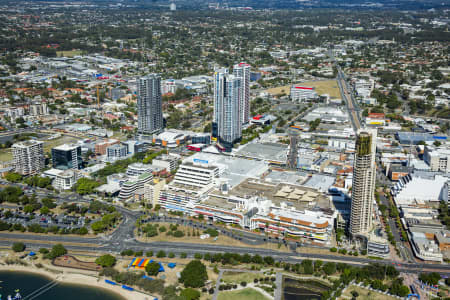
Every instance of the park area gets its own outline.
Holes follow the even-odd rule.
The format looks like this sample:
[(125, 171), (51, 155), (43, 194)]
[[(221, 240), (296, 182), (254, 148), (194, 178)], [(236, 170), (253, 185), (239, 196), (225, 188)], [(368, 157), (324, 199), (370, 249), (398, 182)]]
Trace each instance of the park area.
[[(157, 234), (147, 238), (144, 233), (139, 233), (138, 229), (135, 231), (138, 241), (145, 242), (165, 242), (177, 240), (178, 242), (198, 244), (212, 244), (233, 246), (240, 247), (248, 247), (249, 245), (238, 240), (219, 233), (217, 237), (211, 236), (207, 238), (201, 239), (200, 236), (203, 232), (188, 226), (177, 225), (177, 231), (181, 231), (183, 234), (178, 236), (173, 234), (169, 234), (171, 223), (157, 223), (157, 227), (163, 227), (167, 229), (162, 232), (158, 228)], [(282, 244), (279, 245), (275, 243), (265, 243), (258, 245), (253, 245), (253, 247), (273, 250), (283, 252), (288, 252), (289, 248)]]
[(65, 255), (66, 256), (61, 256), (54, 259), (52, 263), (56, 266), (73, 268), (91, 271), (98, 271), (102, 268), (99, 266), (94, 262), (89, 262), (81, 261), (74, 257), (73, 256)]
[(60, 57), (72, 57), (82, 55), (82, 51), (80, 50), (69, 50), (65, 51), (57, 51), (57, 56)]
[[(296, 85), (308, 87), (314, 87), (318, 95), (328, 94), (331, 98), (340, 99), (341, 97), (340, 91), (336, 80), (323, 80), (321, 81), (312, 81), (297, 83)], [(290, 91), (291, 85), (285, 85), (287, 86), (282, 86), (274, 88), (267, 89), (266, 92), (272, 95), (278, 95), (283, 94), (290, 95)]]
[(353, 297), (352, 292), (354, 292), (358, 293), (357, 299), (366, 300), (391, 300), (398, 299), (388, 295), (387, 295), (374, 291), (369, 290), (358, 286), (351, 285), (341, 294), (343, 295), (337, 299), (343, 300), (346, 299), (350, 299)]
[(228, 284), (229, 283), (234, 283), (239, 284), (244, 281), (248, 283), (254, 282), (254, 279), (257, 279), (264, 278), (264, 275), (260, 273), (238, 272), (224, 272), (222, 279), (223, 282)]
[(232, 291), (220, 292), (218, 296), (218, 300), (267, 300), (269, 299), (259, 292), (251, 288), (246, 288), (240, 290)]

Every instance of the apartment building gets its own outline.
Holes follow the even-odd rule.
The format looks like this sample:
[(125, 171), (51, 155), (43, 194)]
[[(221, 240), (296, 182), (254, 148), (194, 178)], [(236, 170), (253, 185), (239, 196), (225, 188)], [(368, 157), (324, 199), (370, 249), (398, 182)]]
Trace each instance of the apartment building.
[(359, 235), (367, 235), (372, 226), (374, 193), (375, 189), (376, 171), (375, 161), (376, 147), (376, 140), (377, 134), (376, 130), (360, 129), (357, 134), (355, 155), (353, 171), (352, 192), (351, 210), (349, 231), (353, 238)]
[(16, 172), (22, 175), (34, 175), (40, 173), (44, 169), (45, 165), (45, 160), (43, 146), (43, 142), (32, 140), (17, 143), (12, 145), (13, 163), (15, 172)]
[(156, 74), (151, 74), (137, 79), (137, 94), (138, 98), (137, 102), (138, 122), (138, 133), (145, 135), (152, 135), (160, 132), (163, 128), (162, 102), (161, 87), (161, 77)]

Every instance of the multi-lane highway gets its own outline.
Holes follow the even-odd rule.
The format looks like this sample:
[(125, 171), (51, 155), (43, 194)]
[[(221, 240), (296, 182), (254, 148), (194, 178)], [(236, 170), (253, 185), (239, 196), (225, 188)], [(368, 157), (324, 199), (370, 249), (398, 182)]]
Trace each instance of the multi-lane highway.
[(343, 72), (339, 66), (337, 66), (338, 72), (338, 74), (337, 79), (341, 94), (342, 98), (345, 102), (352, 122), (353, 127), (355, 131), (361, 128), (361, 123), (359, 113), (359, 109), (354, 98), (350, 88)]
[[(238, 232), (225, 231), (221, 229), (222, 233), (240, 239), (250, 245), (246, 247), (231, 246), (216, 244), (206, 244), (184, 243), (175, 241), (171, 242), (141, 242), (135, 239), (134, 232), (136, 221), (144, 214), (140, 211), (132, 211), (120, 206), (116, 206), (123, 216), (123, 221), (113, 233), (100, 235), (96, 237), (89, 237), (58, 235), (37, 235), (14, 232), (10, 233), (0, 232), (0, 245), (9, 247), (16, 241), (23, 241), (28, 248), (35, 249), (43, 247), (50, 247), (57, 243), (63, 243), (69, 250), (117, 254), (126, 249), (149, 251), (157, 251), (161, 250), (177, 254), (185, 253), (192, 257), (196, 253), (210, 253), (225, 252), (245, 254), (258, 254), (262, 256), (272, 256), (275, 260), (296, 263), (305, 258), (327, 260), (357, 265), (366, 264), (375, 262), (394, 265), (401, 271), (416, 273), (426, 271), (434, 271), (446, 274), (450, 273), (450, 265), (446, 264), (404, 263), (387, 260), (374, 260), (366, 258), (350, 256), (339, 256), (334, 254), (304, 253), (298, 251), (284, 252), (260, 248), (254, 246), (265, 242), (261, 238), (257, 238), (253, 235), (242, 235)], [(55, 197), (58, 203), (67, 202), (82, 202), (87, 200), (76, 194), (65, 195), (60, 194)], [(185, 225), (189, 220), (167, 217), (152, 217), (150, 222), (177, 222)], [(191, 226), (197, 226), (200, 230), (213, 225), (194, 223)], [(37, 188), (37, 195), (44, 194)]]
[[(123, 221), (113, 233), (108, 235), (101, 235), (91, 238), (73, 236), (53, 235), (36, 235), (20, 233), (0, 233), (0, 245), (5, 246), (9, 246), (14, 242), (19, 240), (24, 242), (29, 248), (36, 249), (43, 247), (49, 247), (57, 243), (62, 243), (69, 249), (75, 251), (84, 251), (104, 253), (113, 253), (117, 254), (125, 249), (129, 249), (147, 251), (157, 251), (162, 250), (168, 252), (172, 252), (176, 254), (185, 253), (192, 257), (196, 253), (208, 253), (227, 252), (245, 254), (258, 254), (262, 256), (272, 256), (275, 260), (296, 263), (305, 258), (327, 260), (338, 262), (342, 262), (355, 265), (367, 264), (373, 262), (395, 265), (400, 271), (411, 272), (415, 273), (425, 271), (434, 271), (446, 274), (450, 273), (450, 265), (444, 264), (402, 263), (386, 260), (373, 260), (366, 258), (347, 256), (338, 256), (332, 253), (328, 254), (288, 252), (283, 252), (267, 249), (255, 247), (240, 247), (215, 244), (200, 244), (176, 242), (150, 242), (146, 243), (135, 240), (134, 229), (136, 221), (142, 213), (129, 210), (118, 206), (118, 210), (123, 214)], [(184, 221), (173, 218), (169, 221), (182, 222)]]

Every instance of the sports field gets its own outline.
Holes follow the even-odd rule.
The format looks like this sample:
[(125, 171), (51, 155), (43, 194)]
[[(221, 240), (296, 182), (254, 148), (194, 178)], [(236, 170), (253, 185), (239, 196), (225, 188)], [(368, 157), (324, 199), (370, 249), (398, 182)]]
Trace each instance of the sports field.
[(67, 51), (57, 51), (57, 56), (60, 57), (72, 57), (77, 56), (82, 54), (82, 51), (80, 50), (69, 50)]

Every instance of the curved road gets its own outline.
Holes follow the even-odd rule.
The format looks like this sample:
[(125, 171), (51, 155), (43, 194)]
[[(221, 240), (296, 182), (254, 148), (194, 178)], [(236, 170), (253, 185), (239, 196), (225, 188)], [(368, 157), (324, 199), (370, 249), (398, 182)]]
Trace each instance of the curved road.
[[(390, 264), (394, 265), (401, 271), (411, 272), (434, 271), (446, 274), (450, 274), (450, 265), (446, 264), (416, 263), (400, 263), (395, 261), (385, 260), (374, 260), (365, 258), (350, 256), (338, 256), (332, 253), (328, 254), (287, 252), (276, 251), (262, 248), (252, 247), (252, 245), (261, 244), (261, 240), (252, 240), (250, 236), (235, 234), (234, 237), (237, 237), (250, 244), (248, 247), (240, 247), (223, 245), (207, 244), (199, 244), (176, 242), (151, 242), (145, 243), (136, 240), (134, 234), (135, 223), (139, 217), (144, 214), (140, 211), (132, 211), (116, 205), (117, 210), (123, 215), (123, 221), (113, 233), (108, 235), (101, 235), (92, 238), (77, 236), (53, 235), (38, 235), (19, 233), (8, 233), (0, 232), (0, 245), (5, 246), (10, 246), (14, 241), (21, 240), (30, 248), (49, 247), (56, 243), (62, 243), (70, 250), (103, 252), (114, 253), (119, 253), (123, 250), (128, 249), (147, 251), (157, 251), (161, 250), (178, 254), (185, 253), (192, 257), (195, 253), (209, 253), (226, 252), (243, 254), (247, 253), (253, 255), (258, 254), (262, 256), (272, 256), (275, 260), (296, 263), (306, 258), (327, 260), (357, 265), (372, 263), (376, 262), (384, 264)], [(87, 200), (76, 194), (71, 194), (67, 195), (56, 195), (57, 202), (86, 202)], [(176, 221), (181, 223), (184, 219), (168, 218), (162, 220), (165, 222)], [(202, 225), (202, 228), (215, 226)], [(158, 217), (154, 217), (153, 221), (157, 221)]]
[(49, 235), (37, 235), (18, 233), (0, 233), (0, 245), (9, 246), (16, 240), (21, 240), (25, 242), (27, 246), (33, 248), (48, 247), (56, 243), (63, 243), (69, 250), (119, 253), (125, 249), (130, 249), (155, 252), (161, 250), (178, 254), (185, 252), (191, 257), (196, 253), (208, 253), (227, 252), (243, 254), (247, 253), (253, 255), (258, 254), (262, 256), (272, 256), (275, 260), (297, 263), (306, 258), (328, 260), (356, 265), (366, 264), (376, 262), (384, 264), (393, 264), (401, 271), (417, 273), (424, 271), (434, 271), (446, 274), (450, 273), (450, 265), (442, 264), (401, 263), (385, 260), (373, 260), (365, 258), (346, 256), (337, 256), (333, 254), (302, 253), (290, 252), (281, 252), (267, 249), (251, 247), (239, 247), (222, 245), (206, 244), (197, 244), (177, 242), (152, 242), (146, 243), (135, 240), (133, 231), (136, 220), (143, 213), (130, 211), (123, 208), (117, 207), (119, 211), (123, 214), (123, 221), (119, 227), (110, 235), (103, 235), (92, 238), (88, 238), (73, 236)]

